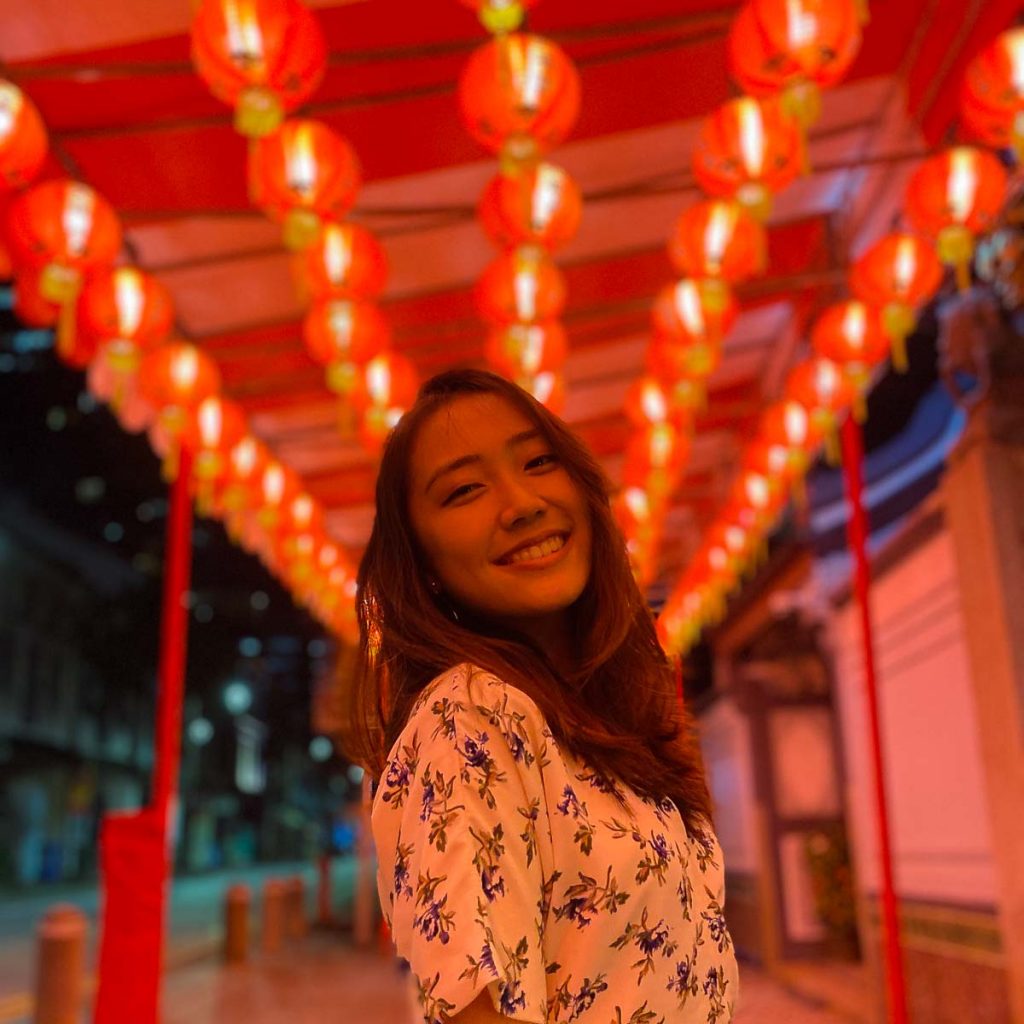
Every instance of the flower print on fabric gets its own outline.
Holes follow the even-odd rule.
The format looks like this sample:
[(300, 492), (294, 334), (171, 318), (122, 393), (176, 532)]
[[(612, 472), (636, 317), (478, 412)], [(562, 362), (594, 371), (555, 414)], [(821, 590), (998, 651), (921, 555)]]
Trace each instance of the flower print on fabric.
[(571, 819), (577, 825), (572, 838), (582, 854), (589, 856), (592, 850), (594, 829), (589, 820), (586, 803), (579, 800), (572, 786), (566, 783), (563, 790), (562, 799), (557, 803), (556, 808), (559, 813)]
[(688, 831), (673, 801), (648, 799), (561, 749), (535, 704), (520, 690), (471, 665), (460, 665), (434, 680), (421, 695), (388, 758), (374, 802), (372, 821), (378, 854), (380, 899), (398, 950), (414, 972), (424, 1024), (447, 1024), (486, 988), (495, 1011), (512, 1020), (548, 1024), (729, 1024), (738, 991), (735, 957), (724, 914), (724, 878), (718, 842), (710, 828)]

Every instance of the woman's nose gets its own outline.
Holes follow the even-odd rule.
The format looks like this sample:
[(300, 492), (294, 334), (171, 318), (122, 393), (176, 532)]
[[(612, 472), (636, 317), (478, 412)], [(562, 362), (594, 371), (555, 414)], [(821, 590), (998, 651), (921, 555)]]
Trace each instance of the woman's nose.
[(542, 516), (546, 508), (546, 502), (524, 480), (510, 479), (504, 482), (501, 489), (502, 503), (500, 521), (503, 528), (511, 530), (533, 522)]

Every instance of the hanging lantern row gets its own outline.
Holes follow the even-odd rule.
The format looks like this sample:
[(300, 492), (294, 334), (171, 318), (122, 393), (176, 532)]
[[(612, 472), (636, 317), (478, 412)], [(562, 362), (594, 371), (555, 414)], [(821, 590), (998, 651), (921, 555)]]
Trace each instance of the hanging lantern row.
[(482, 23), (495, 37), (472, 54), (459, 81), (459, 105), (468, 132), (485, 148), (500, 158), (500, 168), (481, 194), (477, 212), (484, 231), (501, 253), (484, 271), (477, 285), (477, 306), (489, 329), (484, 354), (492, 368), (520, 384), (545, 405), (559, 412), (564, 401), (563, 367), (567, 354), (566, 334), (559, 321), (566, 299), (565, 280), (552, 255), (577, 234), (583, 205), (580, 189), (566, 171), (547, 160), (546, 154), (569, 135), (579, 112), (579, 78), (573, 63), (557, 45), (542, 37), (514, 32), (522, 17), (522, 5), (501, 0), (465, 1), (478, 10)]
[[(241, 407), (220, 395), (220, 374), (212, 359), (195, 346), (172, 339), (173, 305), (170, 294), (154, 277), (133, 266), (113, 266), (121, 246), (121, 226), (114, 210), (94, 189), (78, 181), (54, 180), (30, 186), (46, 155), (45, 128), (32, 103), (16, 86), (0, 81), (0, 187), (12, 190), (2, 197), (5, 214), (3, 239), (15, 278), (15, 313), (28, 324), (41, 327), (58, 326), (57, 353), (64, 362), (86, 372), (87, 387), (96, 398), (108, 403), (124, 430), (147, 433), (169, 476), (176, 475), (182, 448), (193, 454), (190, 484), (201, 513), (224, 519), (234, 537), (263, 559), (267, 566), (325, 626), (355, 642), (354, 575), (344, 555), (323, 529), (323, 509), (301, 489), (297, 476), (274, 459), (250, 433)], [(315, 287), (327, 290), (332, 275), (309, 273)], [(363, 269), (364, 280), (376, 280), (375, 271)]]
[[(852, 266), (849, 283), (854, 298), (828, 307), (818, 318), (809, 337), (813, 354), (790, 371), (783, 400), (766, 411), (758, 434), (746, 445), (734, 494), (703, 539), (695, 557), (673, 591), (658, 623), (663, 640), (671, 650), (686, 650), (706, 625), (724, 614), (726, 596), (755, 561), (791, 493), (802, 491), (802, 476), (822, 442), (832, 459), (838, 459), (836, 429), (842, 415), (864, 416), (867, 392), (877, 367), (889, 356), (898, 371), (906, 368), (905, 339), (913, 329), (917, 310), (934, 296), (942, 281), (942, 263), (955, 269), (959, 287), (967, 287), (975, 238), (993, 227), (1006, 193), (1007, 174), (994, 155), (960, 145), (921, 163), (910, 180), (904, 209), (913, 233), (898, 230), (874, 243)], [(778, 112), (795, 119), (804, 133), (817, 115), (819, 88), (834, 84), (849, 66), (859, 45), (858, 13), (854, 2), (784, 4), (776, 0), (751, 0), (738, 15), (729, 43), (733, 74), (744, 88), (762, 99), (757, 114), (749, 96), (725, 105), (706, 124), (693, 160), (696, 177), (712, 194), (732, 196), (762, 217), (768, 211), (771, 185), (790, 181), (796, 172), (767, 144), (768, 135), (782, 137)], [(968, 69), (963, 94), (963, 126), (993, 146), (1016, 146), (1024, 121), (1024, 32), (1017, 28), (1000, 36)], [(777, 95), (778, 110), (768, 106)]]
[[(762, 271), (766, 246), (764, 227), (736, 201), (713, 199), (696, 204), (682, 213), (669, 240), (669, 255), (675, 267), (685, 277), (659, 291), (652, 310), (653, 335), (646, 354), (646, 375), (634, 383), (627, 397), (626, 410), (637, 431), (627, 448), (623, 472), (623, 487), (616, 505), (637, 580), (643, 587), (653, 581), (666, 515), (672, 494), (684, 475), (694, 417), (704, 408), (706, 383), (721, 363), (722, 345), (739, 312), (730, 287)], [(661, 467), (651, 457), (651, 448), (657, 445), (672, 454)]]
[[(739, 314), (731, 288), (763, 271), (767, 252), (763, 225), (770, 215), (773, 197), (808, 169), (806, 135), (820, 113), (820, 89), (837, 83), (847, 71), (860, 47), (865, 4), (849, 0), (748, 0), (734, 21), (729, 40), (731, 74), (747, 94), (727, 102), (704, 119), (692, 158), (694, 177), (710, 198), (682, 213), (669, 242), (669, 255), (683, 279), (659, 291), (653, 310), (653, 334), (645, 364), (651, 379), (662, 391), (678, 429), (688, 434), (694, 417), (704, 406), (707, 381), (721, 363), (723, 341)], [(640, 478), (645, 500), (631, 492), (631, 483), (644, 468), (644, 457), (627, 455), (619, 512), (641, 584), (652, 578), (668, 498), (656, 495), (657, 478)], [(636, 384), (630, 400), (650, 386), (646, 378)], [(647, 424), (640, 429), (636, 450), (641, 451)], [(673, 486), (681, 478), (685, 462), (678, 462)]]
[(355, 202), (362, 176), (351, 143), (324, 123), (313, 120), (283, 117), (308, 99), (323, 78), (327, 52), (315, 17), (297, 0), (202, 0), (191, 27), (195, 67), (216, 95), (235, 106), (237, 130), (251, 137), (247, 169), (250, 200), (271, 219), (282, 225), (284, 245), (295, 253), (296, 291), (308, 309), (303, 324), (304, 343), (310, 356), (325, 368), (328, 387), (339, 396), (339, 429), (346, 435), (354, 433), (369, 453), (377, 455), (388, 433), (414, 399), (419, 384), (410, 360), (390, 350), (389, 328), (375, 304), (386, 283), (387, 263), (381, 246), (367, 229), (343, 221)]

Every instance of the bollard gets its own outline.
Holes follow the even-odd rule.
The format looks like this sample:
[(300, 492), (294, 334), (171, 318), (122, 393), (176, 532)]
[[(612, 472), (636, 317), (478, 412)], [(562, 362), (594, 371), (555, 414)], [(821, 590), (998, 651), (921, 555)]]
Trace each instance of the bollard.
[(262, 949), (266, 954), (278, 951), (281, 947), (285, 932), (286, 912), (286, 892), (285, 883), (279, 879), (268, 879), (263, 887), (262, 928)]
[(331, 906), (331, 856), (326, 854), (319, 858), (317, 901), (317, 925), (326, 926), (330, 924), (332, 919)]
[(35, 997), (34, 1024), (77, 1024), (80, 1017), (84, 986), (86, 917), (78, 908), (67, 904), (59, 904), (50, 908), (41, 921), (38, 932)]
[(288, 892), (286, 922), (286, 933), (289, 938), (302, 938), (307, 934), (305, 883), (301, 876), (293, 876), (287, 880)]
[(251, 893), (247, 886), (239, 884), (230, 887), (225, 894), (225, 923), (223, 956), (226, 963), (244, 963), (248, 956), (249, 932), (249, 911), (251, 900)]

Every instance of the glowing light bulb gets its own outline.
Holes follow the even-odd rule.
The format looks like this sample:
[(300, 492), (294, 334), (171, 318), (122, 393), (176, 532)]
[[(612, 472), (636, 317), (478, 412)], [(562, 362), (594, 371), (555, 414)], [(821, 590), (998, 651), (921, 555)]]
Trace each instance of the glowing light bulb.
[(286, 150), (287, 177), (290, 188), (303, 197), (314, 191), (318, 176), (318, 166), (315, 155), (313, 141), (313, 124), (309, 122), (300, 122), (292, 135)]
[(950, 172), (947, 182), (946, 197), (952, 218), (959, 223), (964, 223), (969, 217), (974, 205), (978, 186), (978, 177), (976, 167), (976, 155), (973, 150), (963, 147), (957, 147), (950, 152)]
[(144, 302), (140, 276), (136, 269), (129, 267), (116, 269), (114, 276), (114, 290), (119, 332), (122, 337), (129, 337), (137, 331), (141, 322)]
[(197, 419), (201, 441), (204, 448), (214, 448), (220, 440), (223, 430), (223, 412), (221, 402), (215, 398), (207, 398), (200, 404), (197, 414)]
[(709, 268), (714, 273), (720, 272), (726, 249), (734, 234), (737, 215), (736, 208), (730, 204), (715, 202), (705, 230), (704, 241), (705, 258)]
[(818, 33), (818, 20), (814, 13), (805, 7), (803, 0), (786, 0), (786, 20), (787, 38), (790, 48), (796, 50), (803, 48), (813, 43)]
[(71, 183), (67, 190), (66, 200), (62, 213), (62, 225), (65, 235), (69, 252), (76, 256), (84, 252), (92, 228), (95, 203), (95, 195), (91, 189), (78, 183)]
[(13, 130), (19, 113), (24, 103), (24, 99), (20, 90), (11, 83), (0, 83), (0, 140), (5, 140)]
[(534, 231), (542, 231), (556, 213), (565, 188), (565, 175), (560, 169), (548, 164), (541, 164), (536, 173), (536, 182), (531, 197), (530, 223)]
[(170, 366), (170, 375), (175, 388), (178, 392), (187, 393), (195, 383), (198, 377), (199, 363), (197, 351), (191, 347), (185, 347), (176, 352)]
[(917, 272), (917, 257), (914, 239), (907, 237), (903, 237), (898, 241), (894, 269), (894, 274), (896, 289), (900, 292), (906, 293), (909, 289)]
[(324, 262), (328, 277), (331, 282), (336, 284), (344, 281), (348, 274), (352, 264), (352, 255), (351, 234), (340, 225), (330, 224), (326, 227), (324, 234)]
[(764, 166), (765, 142), (764, 126), (760, 107), (757, 101), (749, 97), (743, 97), (737, 103), (737, 115), (739, 123), (739, 135), (741, 158), (749, 177), (756, 178), (761, 176)]
[(253, 5), (249, 0), (226, 0), (224, 10), (228, 39), (228, 51), (237, 62), (244, 65), (256, 65), (262, 63), (264, 56), (264, 47), (262, 33)]
[(694, 282), (690, 280), (684, 280), (677, 284), (673, 293), (673, 297), (675, 309), (680, 319), (689, 333), (696, 336), (702, 335), (705, 331), (706, 324), (698, 290)]

